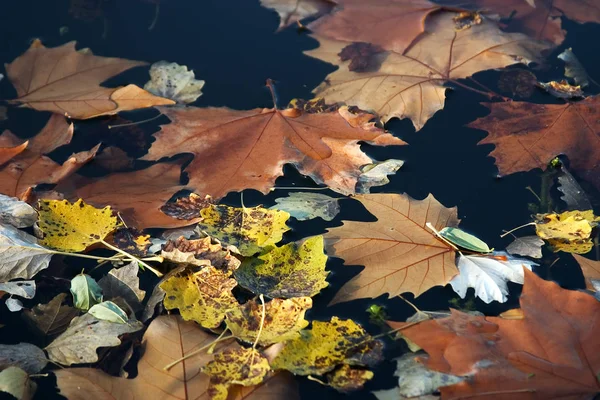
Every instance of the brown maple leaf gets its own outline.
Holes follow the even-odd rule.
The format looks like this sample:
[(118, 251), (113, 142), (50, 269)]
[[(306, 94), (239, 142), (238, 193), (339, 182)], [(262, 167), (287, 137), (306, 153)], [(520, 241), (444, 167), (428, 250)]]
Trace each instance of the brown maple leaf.
[(175, 104), (174, 101), (155, 96), (134, 85), (129, 85), (119, 88), (101, 88), (100, 83), (124, 71), (137, 66), (145, 65), (147, 63), (123, 59), (95, 56), (89, 49), (75, 50), (75, 42), (70, 42), (56, 48), (45, 48), (40, 40), (35, 40), (27, 51), (12, 62), (5, 65), (8, 77), (16, 89), (18, 98), (12, 101), (37, 110), (48, 111), (66, 115), (72, 118), (83, 119), (112, 114), (122, 111), (154, 106)]
[(345, 265), (364, 265), (365, 269), (342, 287), (333, 300), (331, 304), (366, 297), (376, 297), (388, 292), (391, 297), (405, 292), (412, 292), (417, 296), (434, 286), (447, 284), (457, 273), (454, 249), (437, 237), (426, 225), (429, 221), (437, 230), (458, 225), (457, 208), (446, 208), (431, 195), (423, 200), (415, 200), (404, 194), (367, 194), (355, 196), (378, 220), (374, 222), (363, 222), (345, 221), (343, 226), (330, 229), (325, 236), (328, 254), (345, 259)]
[[(462, 29), (462, 23), (457, 24), (455, 18), (458, 14), (450, 12), (439, 12), (427, 18), (427, 29), (405, 54), (391, 51), (373, 53), (368, 64), (371, 68), (363, 72), (353, 72), (351, 66), (355, 59), (340, 60), (340, 53), (352, 43), (316, 36), (322, 46), (305, 54), (339, 66), (338, 70), (331, 73), (321, 85), (314, 90), (315, 95), (324, 98), (327, 103), (339, 103), (353, 105), (366, 110), (373, 110), (381, 116), (384, 122), (394, 117), (411, 119), (416, 129), (421, 129), (429, 118), (444, 107), (446, 82), (456, 83), (458, 79), (466, 78), (480, 71), (508, 66), (517, 63), (527, 63), (540, 60), (540, 52), (548, 46), (521, 34), (501, 32), (495, 23), (484, 18), (479, 24), (475, 23), (469, 28)], [(365, 64), (363, 54), (360, 63)]]
[(144, 160), (155, 160), (181, 153), (193, 153), (194, 159), (186, 169), (190, 177), (189, 184), (196, 192), (209, 195), (218, 200), (230, 192), (251, 188), (267, 193), (274, 185), (275, 179), (283, 174), (283, 164), (292, 163), (301, 172), (339, 192), (346, 194), (354, 193), (361, 166), (373, 161), (360, 150), (359, 141), (382, 145), (404, 145), (403, 141), (375, 126), (374, 115), (362, 112), (352, 113), (346, 107), (330, 112), (311, 114), (292, 108), (284, 110), (270, 109), (257, 109), (246, 111), (238, 111), (225, 108), (161, 108), (161, 112), (171, 120), (171, 124), (163, 125)]
[(25, 198), (28, 190), (39, 184), (55, 184), (61, 182), (94, 157), (98, 149), (99, 145), (88, 151), (84, 151), (74, 154), (61, 165), (55, 162), (45, 155), (59, 147), (70, 143), (73, 135), (73, 124), (69, 124), (62, 115), (52, 115), (46, 125), (38, 134), (28, 141), (24, 141), (7, 130), (0, 135), (0, 183), (0, 193), (15, 197)]
[[(530, 399), (592, 399), (600, 390), (600, 384), (597, 377), (600, 372), (600, 341), (596, 338), (600, 327), (600, 302), (588, 294), (576, 291), (564, 290), (554, 283), (545, 281), (525, 268), (525, 280), (520, 301), (523, 318), (510, 320), (496, 317), (473, 316), (454, 310), (449, 318), (425, 321), (402, 330), (403, 335), (429, 353), (429, 360), (424, 363), (429, 369), (460, 376), (467, 376), (467, 380), (457, 384), (440, 388), (442, 398), (480, 398), (521, 400)], [(396, 323), (392, 327), (403, 327), (406, 323)]]
[(292, 24), (297, 23), (302, 19), (317, 16), (329, 12), (335, 5), (338, 0), (260, 0), (262, 6), (268, 8), (272, 9), (278, 13), (280, 18), (280, 24), (278, 28), (278, 31)]
[(550, 161), (558, 155), (564, 154), (569, 157), (571, 168), (581, 176), (588, 179), (600, 189), (600, 97), (594, 96), (581, 101), (563, 104), (537, 104), (522, 102), (482, 103), (491, 110), (490, 114), (469, 124), (469, 127), (485, 130), (490, 134), (478, 144), (495, 144), (495, 149), (489, 154), (495, 158), (500, 175), (504, 175), (536, 168), (545, 169)]

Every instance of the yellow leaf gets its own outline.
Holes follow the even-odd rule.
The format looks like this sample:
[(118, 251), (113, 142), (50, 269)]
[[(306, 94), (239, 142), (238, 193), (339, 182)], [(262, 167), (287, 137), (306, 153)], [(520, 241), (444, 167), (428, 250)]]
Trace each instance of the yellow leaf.
[(211, 399), (216, 400), (226, 400), (228, 396), (228, 390), (231, 385), (252, 386), (260, 384), (270, 370), (269, 361), (253, 348), (240, 348), (238, 349), (229, 349), (215, 355), (213, 360), (200, 370), (210, 376), (210, 384), (207, 392)]
[(306, 310), (312, 308), (312, 301), (310, 297), (299, 297), (285, 300), (275, 299), (265, 304), (264, 313), (265, 317), (261, 327), (263, 312), (263, 306), (254, 300), (249, 301), (227, 312), (226, 317), (226, 324), (233, 335), (244, 342), (254, 343), (260, 331), (259, 344), (264, 346), (297, 338), (299, 331), (307, 326), (309, 322), (304, 319)]
[(364, 385), (368, 380), (372, 379), (374, 375), (372, 371), (363, 369), (353, 368), (347, 365), (342, 365), (341, 367), (332, 372), (327, 375), (328, 381), (328, 385), (341, 392), (345, 393), (362, 389)]
[(263, 294), (271, 298), (289, 298), (305, 296), (314, 296), (327, 286), (326, 278), (328, 274), (325, 270), (327, 258), (323, 249), (323, 236), (319, 235), (305, 240), (302, 244), (290, 243), (273, 249), (254, 258), (246, 259), (240, 268), (234, 272), (235, 277), (240, 285), (256, 294)]
[(231, 246), (242, 255), (250, 256), (259, 252), (265, 247), (274, 245), (282, 239), (282, 234), (290, 229), (285, 223), (291, 215), (284, 211), (266, 209), (261, 207), (245, 208), (239, 208), (222, 205), (213, 205), (202, 210), (201, 214), (203, 221), (198, 224), (199, 228), (220, 241), (224, 244)]
[(585, 254), (591, 251), (594, 245), (593, 241), (591, 239), (573, 240), (573, 241), (554, 239), (548, 239), (548, 243), (552, 248), (552, 250), (556, 252), (561, 251), (574, 254)]
[(272, 369), (284, 369), (298, 375), (322, 375), (332, 370), (339, 364), (358, 365), (374, 365), (382, 359), (382, 343), (372, 338), (362, 327), (351, 320), (342, 320), (333, 316), (330, 322), (314, 321), (311, 330), (301, 331), (299, 337), (286, 343), (283, 349), (271, 363)]
[(231, 291), (237, 284), (236, 279), (229, 278), (229, 274), (211, 266), (207, 266), (195, 273), (187, 271), (182, 274), (171, 277), (159, 285), (165, 292), (164, 305), (167, 310), (178, 308), (184, 320), (192, 320), (209, 329), (217, 328), (222, 322), (227, 311), (236, 307), (238, 303)]
[(569, 211), (559, 214), (555, 213), (545, 214), (538, 214), (535, 222), (536, 226), (536, 232), (539, 237), (543, 239), (552, 239), (565, 240), (569, 242), (589, 238), (592, 230), (597, 224), (600, 218), (595, 217), (591, 209), (586, 211)]
[(102, 242), (108, 234), (118, 226), (117, 218), (112, 216), (112, 209), (108, 206), (102, 209), (98, 209), (85, 203), (80, 199), (72, 204), (66, 200), (39, 200), (39, 215), (38, 226), (44, 234), (44, 238), (41, 242), (42, 245), (63, 251), (72, 252), (79, 252), (84, 250), (89, 246), (95, 243)]

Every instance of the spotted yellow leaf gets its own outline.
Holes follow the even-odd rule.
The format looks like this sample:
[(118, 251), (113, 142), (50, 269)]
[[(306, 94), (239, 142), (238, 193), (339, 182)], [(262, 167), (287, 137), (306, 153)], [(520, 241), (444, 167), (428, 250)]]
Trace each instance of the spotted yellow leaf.
[(349, 365), (342, 365), (341, 367), (327, 374), (327, 381), (328, 385), (341, 392), (346, 393), (362, 389), (364, 385), (367, 381), (372, 379), (374, 375), (372, 371), (350, 367)]
[(535, 223), (537, 235), (541, 238), (547, 240), (552, 247), (554, 251), (560, 251), (579, 254), (584, 254), (590, 251), (593, 247), (593, 243), (590, 236), (593, 228), (597, 225), (600, 218), (595, 216), (592, 210), (580, 211), (568, 211), (561, 213), (537, 214)]

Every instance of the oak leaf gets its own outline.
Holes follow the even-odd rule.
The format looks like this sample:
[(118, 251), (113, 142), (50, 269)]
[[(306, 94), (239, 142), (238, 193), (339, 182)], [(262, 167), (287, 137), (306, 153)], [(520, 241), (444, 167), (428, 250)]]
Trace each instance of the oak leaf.
[(36, 39), (25, 53), (17, 58), (11, 63), (5, 65), (8, 77), (15, 87), (18, 97), (13, 101), (34, 109), (62, 114), (77, 119), (85, 119), (103, 115), (115, 114), (120, 111), (131, 110), (158, 105), (176, 104), (174, 101), (155, 96), (134, 85), (130, 85), (116, 89), (101, 87), (100, 83), (126, 70), (147, 63), (123, 59), (94, 56), (89, 49), (75, 50), (75, 42), (70, 42), (55, 48), (45, 48), (40, 40)]
[(417, 296), (434, 286), (447, 284), (458, 272), (455, 263), (455, 253), (453, 248), (437, 238), (426, 225), (429, 221), (437, 231), (447, 226), (452, 227), (458, 225), (457, 208), (446, 208), (431, 195), (423, 200), (415, 200), (404, 194), (366, 194), (355, 196), (378, 220), (374, 222), (363, 222), (345, 221), (343, 226), (330, 229), (325, 236), (328, 254), (344, 259), (346, 265), (356, 264), (365, 266), (365, 270), (342, 287), (332, 301), (334, 303), (365, 297), (376, 297), (387, 292), (392, 296), (405, 292), (412, 292)]
[(272, 9), (279, 14), (280, 20), (278, 31), (305, 18), (311, 17), (323, 14), (331, 10), (337, 2), (337, 0), (260, 0), (261, 6)]
[(310, 56), (338, 66), (338, 70), (328, 75), (325, 81), (313, 91), (316, 95), (324, 98), (327, 103), (341, 103), (375, 111), (385, 122), (394, 117), (411, 119), (416, 130), (421, 129), (430, 117), (444, 107), (446, 83), (468, 77), (480, 71), (504, 67), (513, 64), (540, 61), (540, 52), (548, 46), (518, 33), (502, 33), (492, 21), (485, 19), (479, 24), (457, 31), (454, 12), (439, 12), (427, 19), (426, 30), (406, 53), (387, 51), (371, 54), (369, 63), (372, 67), (363, 72), (356, 72), (349, 69), (353, 59), (341, 61), (339, 55), (345, 48), (357, 45), (347, 41), (341, 41), (315, 36), (320, 43), (320, 47), (305, 53)]
[(486, 317), (472, 316), (455, 310), (449, 318), (425, 321), (402, 330), (403, 335), (423, 348), (430, 355), (425, 365), (432, 370), (459, 376), (469, 376), (466, 381), (439, 389), (443, 398), (470, 398), (494, 393), (498, 396), (508, 396), (512, 399), (548, 399), (552, 398), (585, 399), (591, 398), (600, 391), (600, 384), (596, 378), (600, 369), (600, 342), (596, 337), (600, 324), (600, 303), (590, 294), (562, 289), (554, 283), (543, 280), (525, 269), (525, 281), (520, 302), (524, 319), (508, 320), (496, 317)]
[(274, 185), (275, 179), (283, 174), (283, 164), (292, 163), (302, 174), (310, 176), (318, 183), (324, 183), (334, 190), (344, 194), (354, 193), (361, 166), (373, 161), (360, 150), (359, 141), (380, 145), (403, 145), (403, 141), (376, 127), (374, 122), (369, 122), (376, 116), (360, 111), (354, 115), (345, 106), (335, 111), (315, 114), (305, 113), (298, 109), (257, 109), (246, 111), (238, 111), (225, 108), (203, 108), (187, 107), (182, 109), (161, 108), (161, 112), (171, 120), (170, 124), (162, 126), (144, 160), (154, 160), (182, 153), (192, 153), (195, 157), (185, 170), (189, 175), (189, 186), (198, 193), (210, 195), (218, 200), (230, 192), (251, 188), (267, 193)]

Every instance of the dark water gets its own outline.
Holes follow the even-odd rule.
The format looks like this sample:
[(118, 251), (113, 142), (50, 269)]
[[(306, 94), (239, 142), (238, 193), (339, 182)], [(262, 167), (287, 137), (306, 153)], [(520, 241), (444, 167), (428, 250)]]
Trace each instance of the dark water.
[[(154, 14), (154, 4), (135, 0), (117, 0), (104, 2), (102, 17), (89, 21), (77, 20), (68, 12), (70, 5), (68, 0), (4, 0), (0, 6), (0, 61), (9, 62), (25, 51), (33, 38), (40, 38), (49, 48), (77, 39), (79, 48), (89, 47), (98, 55), (154, 62), (164, 60), (186, 65), (207, 83), (195, 106), (225, 106), (236, 109), (272, 107), (271, 95), (264, 85), (266, 78), (275, 79), (281, 107), (293, 98), (311, 98), (311, 92), (335, 67), (306, 56), (301, 52), (317, 47), (317, 42), (291, 28), (275, 34), (279, 19), (274, 12), (260, 7), (258, 0), (163, 0), (158, 23), (152, 31), (147, 31)], [(528, 205), (536, 201), (527, 186), (540, 193), (543, 171), (537, 170), (498, 178), (494, 160), (487, 156), (494, 146), (478, 146), (477, 142), (486, 137), (486, 132), (465, 127), (467, 123), (487, 114), (487, 109), (478, 104), (486, 98), (458, 88), (448, 92), (445, 108), (431, 119), (420, 132), (415, 132), (409, 120), (393, 120), (386, 127), (410, 146), (385, 148), (363, 145), (363, 149), (375, 160), (394, 158), (407, 161), (386, 186), (374, 188), (373, 192), (398, 192), (420, 199), (431, 193), (447, 207), (457, 206), (462, 228), (476, 235), (496, 249), (504, 249), (512, 239), (499, 237), (502, 231), (528, 222), (532, 213)], [(374, 335), (383, 329), (369, 322), (367, 307), (374, 303), (385, 305), (389, 319), (403, 320), (412, 314), (412, 309), (399, 299), (364, 299), (326, 307), (340, 286), (361, 270), (360, 266), (344, 267), (340, 259), (329, 259), (330, 287), (315, 298), (307, 319), (326, 319), (332, 315), (359, 320)], [(600, 25), (574, 23), (563, 19), (563, 27), (568, 32), (565, 42), (547, 57), (549, 66), (534, 71), (540, 81), (560, 79), (564, 73), (556, 55), (571, 46), (593, 80), (600, 81), (600, 57), (597, 40), (600, 35)], [(571, 289), (584, 287), (582, 274), (570, 254), (545, 252), (536, 273)], [(117, 139), (108, 135), (106, 126), (94, 121), (76, 122), (76, 134), (72, 144), (50, 155), (60, 162), (74, 152), (91, 148), (101, 140), (108, 144)], [(0, 122), (0, 129), (8, 129), (22, 137), (34, 136), (47, 120), (47, 114), (25, 109), (10, 108), (7, 121)], [(42, 345), (27, 329), (18, 316), (9, 313), (3, 305), (0, 309), (0, 338), (2, 343), (30, 342)], [(86, 264), (78, 260), (66, 260), (62, 270), (49, 270), (40, 275), (39, 294), (28, 306), (48, 301), (57, 291), (52, 274), (78, 273)], [(390, 388), (396, 383), (394, 362), (386, 361), (375, 370), (375, 379), (367, 384), (366, 389), (349, 397), (370, 398), (370, 391)], [(457, 295), (448, 287), (431, 289), (413, 302), (425, 310), (447, 309)], [(476, 308), (489, 316), (517, 306), (521, 287), (511, 284), (511, 295), (507, 303), (487, 305), (478, 300), (473, 301)], [(302, 398), (341, 398), (346, 396), (299, 377)], [(341, 214), (328, 226), (338, 226), (345, 219), (374, 219), (355, 201), (343, 200)], [(285, 239), (289, 241), (324, 232), (323, 222), (291, 222), (294, 229)], [(147, 69), (138, 68), (111, 79), (106, 86), (134, 83), (141, 87), (148, 80)], [(277, 181), (278, 186), (316, 186), (289, 166), (285, 176)], [(247, 190), (244, 199), (246, 205), (273, 204), (274, 198), (285, 195), (285, 189), (265, 196)], [(474, 75), (478, 81), (496, 91), (500, 71), (489, 71)], [(36, 399), (52, 398), (54, 379), (40, 379)], [(404, 345), (388, 342), (385, 359), (390, 360), (405, 351)], [(0, 97), (7, 100), (16, 96), (13, 88), (5, 78), (0, 84)], [(155, 111), (142, 110), (123, 114), (126, 119), (139, 120), (155, 115)], [(560, 103), (548, 95), (537, 92), (529, 102)], [(163, 119), (140, 126), (149, 138)], [(584, 185), (597, 211), (600, 199), (595, 189)], [(96, 175), (103, 172), (92, 164), (81, 169), (81, 174)], [(223, 202), (239, 206), (240, 194), (230, 194)], [(551, 191), (557, 211), (563, 209), (555, 188)], [(97, 278), (107, 271), (98, 268), (92, 275)], [(60, 35), (60, 27), (68, 27), (68, 34)], [(136, 169), (149, 164), (137, 162)], [(473, 297), (471, 289), (467, 300)]]

